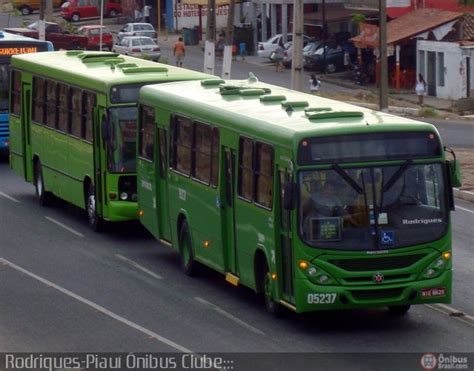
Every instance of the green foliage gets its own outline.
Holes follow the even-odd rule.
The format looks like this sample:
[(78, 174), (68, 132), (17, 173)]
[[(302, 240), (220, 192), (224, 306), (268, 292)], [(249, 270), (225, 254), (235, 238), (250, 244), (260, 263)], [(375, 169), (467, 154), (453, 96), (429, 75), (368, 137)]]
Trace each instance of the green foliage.
[(470, 6), (474, 6), (474, 0), (459, 0), (459, 4), (461, 5)]
[(424, 107), (419, 109), (418, 114), (419, 117), (432, 118), (438, 117), (439, 115), (439, 113), (434, 109), (430, 107)]
[(358, 13), (353, 13), (351, 16), (351, 21), (355, 23), (355, 24), (359, 24), (366, 21), (366, 16), (364, 14)]

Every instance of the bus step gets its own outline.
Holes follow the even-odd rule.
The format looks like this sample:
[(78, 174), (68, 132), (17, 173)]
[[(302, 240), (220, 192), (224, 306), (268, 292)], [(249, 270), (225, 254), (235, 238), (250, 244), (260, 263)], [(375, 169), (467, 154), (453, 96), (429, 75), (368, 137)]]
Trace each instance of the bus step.
[(239, 281), (239, 277), (229, 272), (227, 272), (226, 275), (226, 281), (230, 283), (235, 286), (238, 286)]

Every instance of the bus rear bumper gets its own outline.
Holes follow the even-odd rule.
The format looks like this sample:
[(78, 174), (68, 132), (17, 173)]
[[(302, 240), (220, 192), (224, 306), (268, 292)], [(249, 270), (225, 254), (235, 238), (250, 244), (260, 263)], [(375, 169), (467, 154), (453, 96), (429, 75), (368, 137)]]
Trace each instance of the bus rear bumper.
[(108, 216), (103, 219), (112, 222), (117, 222), (134, 220), (138, 220), (138, 206), (137, 202), (121, 201), (109, 201), (108, 205)]
[(446, 271), (436, 278), (397, 284), (385, 284), (365, 286), (329, 286), (317, 285), (305, 279), (300, 279), (295, 281), (296, 291), (296, 312), (307, 312), (323, 310), (358, 309), (383, 307), (388, 306), (442, 303), (451, 303), (452, 284), (452, 271)]

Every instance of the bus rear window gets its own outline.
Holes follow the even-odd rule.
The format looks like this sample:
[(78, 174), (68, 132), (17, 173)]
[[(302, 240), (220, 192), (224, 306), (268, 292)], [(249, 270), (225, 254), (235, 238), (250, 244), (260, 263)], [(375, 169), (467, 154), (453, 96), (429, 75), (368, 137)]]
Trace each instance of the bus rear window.
[(111, 93), (110, 97), (111, 103), (117, 104), (118, 103), (137, 103), (139, 96), (139, 90), (145, 84), (130, 84), (126, 85), (116, 85), (111, 88)]
[(438, 136), (431, 132), (388, 132), (386, 133), (370, 133), (347, 135), (332, 136), (315, 138), (307, 138), (302, 140), (299, 145), (298, 152), (298, 163), (301, 165), (306, 165), (318, 163), (337, 163), (366, 161), (420, 158), (438, 157), (442, 154), (441, 145)]

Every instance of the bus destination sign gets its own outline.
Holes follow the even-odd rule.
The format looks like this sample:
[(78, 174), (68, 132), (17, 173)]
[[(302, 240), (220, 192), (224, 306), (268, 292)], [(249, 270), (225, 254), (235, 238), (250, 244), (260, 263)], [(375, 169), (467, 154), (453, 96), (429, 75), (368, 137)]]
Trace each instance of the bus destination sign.
[(0, 47), (0, 56), (9, 56), (21, 54), (25, 54), (38, 52), (39, 50), (38, 46), (23, 46), (21, 47)]

